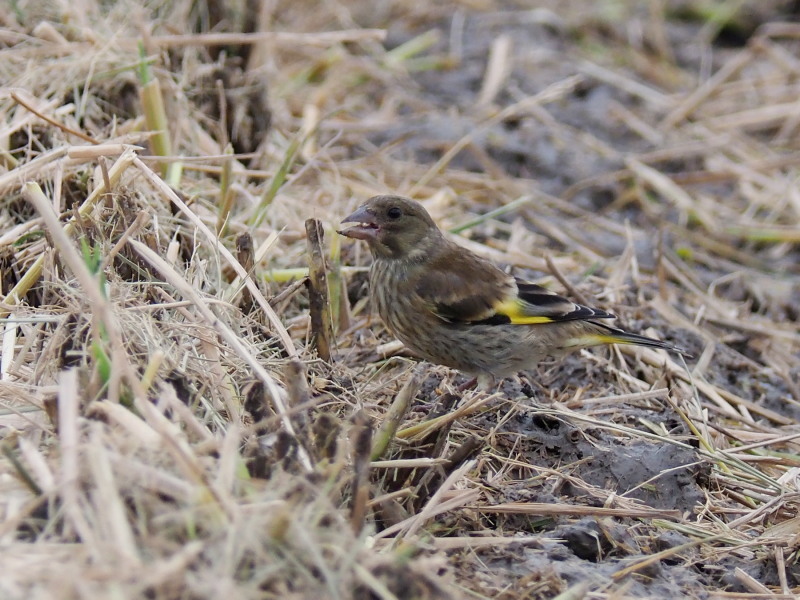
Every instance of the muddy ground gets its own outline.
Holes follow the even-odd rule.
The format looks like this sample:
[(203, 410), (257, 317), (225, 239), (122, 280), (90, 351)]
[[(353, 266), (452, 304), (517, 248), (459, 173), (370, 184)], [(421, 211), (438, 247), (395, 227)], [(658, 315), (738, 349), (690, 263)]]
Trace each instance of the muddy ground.
[[(796, 2), (534, 2), (481, 0), (424, 4), (395, 0), (387, 2), (152, 3), (140, 8), (89, 2), (72, 8), (22, 1), (3, 15), (1, 113), (3, 316), (21, 324), (4, 338), (2, 507), (0, 588), (7, 597), (62, 597), (238, 598), (790, 598), (800, 590), (797, 536), (800, 388), (797, 84), (800, 67)], [(460, 389), (464, 376), (430, 364), (421, 370), (369, 311), (365, 247), (336, 237), (337, 222), (370, 195), (394, 192), (421, 200), (452, 238), (523, 277), (617, 314), (621, 327), (671, 342), (687, 352), (686, 358), (646, 349), (595, 349), (551, 360), (502, 383), (495, 395)], [(322, 220), (335, 331), (331, 360), (320, 359), (308, 318), (306, 218)], [(153, 141), (135, 69), (137, 41), (164, 92), (172, 149), (161, 154)], [(275, 315), (241, 292), (233, 264), (219, 247), (236, 252), (244, 232), (265, 249), (249, 270)], [(39, 183), (75, 240), (62, 246), (26, 183)], [(141, 164), (106, 149), (88, 157), (67, 153), (90, 142), (137, 144)], [(105, 288), (97, 298), (67, 259), (72, 251)], [(156, 185), (168, 161), (184, 163), (172, 189)], [(33, 286), (16, 295), (38, 256), (46, 257)], [(92, 190), (104, 185), (114, 192), (81, 212)], [(394, 418), (391, 444), (376, 453), (383, 429)], [(394, 410), (407, 391), (414, 393), (407, 411)], [(257, 37), (263, 29), (297, 37)], [(41, 157), (62, 150), (52, 168)], [(243, 34), (220, 42), (211, 35)]]

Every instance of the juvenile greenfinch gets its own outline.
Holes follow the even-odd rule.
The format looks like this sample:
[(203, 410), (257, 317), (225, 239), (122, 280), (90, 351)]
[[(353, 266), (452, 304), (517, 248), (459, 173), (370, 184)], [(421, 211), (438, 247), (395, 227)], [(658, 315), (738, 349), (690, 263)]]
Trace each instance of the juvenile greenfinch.
[(370, 293), (375, 308), (388, 329), (413, 352), (427, 361), (453, 368), (476, 377), (481, 388), (487, 389), (500, 378), (534, 367), (542, 358), (601, 344), (631, 344), (682, 352), (671, 344), (621, 330), (600, 321), (616, 317), (602, 310), (577, 304), (540, 286), (510, 275), (483, 258), (447, 239), (421, 204), (407, 198), (386, 195), (373, 197), (341, 222), (352, 225), (338, 232), (345, 236), (366, 241), (373, 259), (370, 274)]

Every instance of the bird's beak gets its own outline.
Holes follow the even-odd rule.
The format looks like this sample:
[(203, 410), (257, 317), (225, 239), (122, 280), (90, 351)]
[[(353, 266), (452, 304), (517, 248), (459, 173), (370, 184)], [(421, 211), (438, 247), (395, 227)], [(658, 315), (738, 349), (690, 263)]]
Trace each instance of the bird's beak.
[(350, 226), (338, 231), (339, 234), (356, 239), (367, 240), (375, 239), (380, 229), (374, 216), (366, 207), (362, 206), (349, 216), (342, 220), (342, 223), (355, 223), (355, 225)]

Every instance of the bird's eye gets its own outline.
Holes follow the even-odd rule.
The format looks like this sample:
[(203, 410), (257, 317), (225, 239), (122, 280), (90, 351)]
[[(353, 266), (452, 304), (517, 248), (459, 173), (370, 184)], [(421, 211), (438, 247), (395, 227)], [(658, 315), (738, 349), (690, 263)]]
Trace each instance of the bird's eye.
[(387, 212), (388, 217), (392, 219), (396, 219), (402, 216), (402, 211), (400, 208), (396, 207), (391, 207)]

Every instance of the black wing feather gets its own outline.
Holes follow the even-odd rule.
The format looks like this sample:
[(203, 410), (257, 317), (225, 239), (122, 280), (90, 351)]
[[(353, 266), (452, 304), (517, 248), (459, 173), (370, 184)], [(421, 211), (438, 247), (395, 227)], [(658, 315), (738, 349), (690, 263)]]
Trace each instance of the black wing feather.
[(516, 279), (519, 299), (526, 305), (524, 313), (533, 316), (544, 316), (550, 318), (554, 321), (563, 321), (597, 319), (613, 319), (617, 317), (609, 312), (575, 303), (541, 286)]

